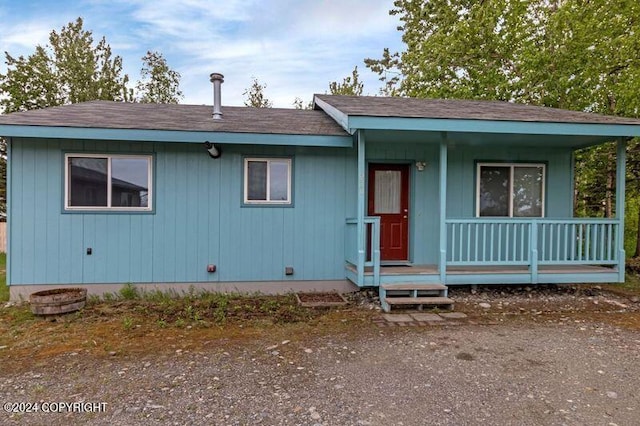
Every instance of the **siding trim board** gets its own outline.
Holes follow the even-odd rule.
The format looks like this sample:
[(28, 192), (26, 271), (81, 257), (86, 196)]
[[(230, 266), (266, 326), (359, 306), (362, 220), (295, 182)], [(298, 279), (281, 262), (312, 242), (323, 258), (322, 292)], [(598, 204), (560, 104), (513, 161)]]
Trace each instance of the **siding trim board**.
[(405, 131), (410, 130), (435, 132), (480, 133), (550, 135), (585, 136), (603, 136), (602, 142), (608, 141), (612, 137), (633, 137), (640, 136), (640, 126), (632, 124), (610, 124), (576, 123), (532, 122), (527, 122), (492, 120), (451, 119), (413, 118), (399, 117), (348, 116), (348, 128), (352, 131), (356, 129), (379, 130), (400, 130)]
[(202, 143), (209, 141), (219, 144), (283, 145), (288, 146), (309, 146), (350, 148), (353, 144), (352, 136), (318, 135), (275, 134), (238, 133), (224, 132), (157, 130), (123, 129), (89, 128), (12, 125), (0, 125), (0, 135), (10, 135), (15, 137), (34, 138), (108, 140), (154, 142)]

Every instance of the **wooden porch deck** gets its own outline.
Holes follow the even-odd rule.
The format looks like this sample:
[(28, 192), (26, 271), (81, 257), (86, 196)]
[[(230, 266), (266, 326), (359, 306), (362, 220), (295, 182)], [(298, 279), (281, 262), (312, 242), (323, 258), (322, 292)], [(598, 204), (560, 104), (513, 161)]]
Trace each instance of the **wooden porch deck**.
[[(604, 283), (617, 282), (619, 276), (617, 266), (586, 265), (540, 265), (535, 276), (526, 265), (462, 266), (449, 266), (446, 270), (445, 282), (443, 282), (436, 265), (407, 265), (405, 266), (385, 266), (380, 268), (379, 280), (377, 284), (372, 267), (366, 267), (364, 273), (361, 286), (375, 286), (383, 284), (411, 283), (459, 285), (479, 284), (483, 285), (510, 284), (539, 284), (582, 283)], [(355, 266), (347, 263), (346, 270), (348, 279), (357, 284), (357, 272)]]
[[(517, 274), (519, 273), (528, 274), (530, 269), (526, 266), (451, 266), (447, 268), (447, 274)], [(611, 273), (617, 271), (617, 267), (612, 267), (592, 265), (541, 265), (538, 270), (540, 274), (549, 273), (573, 274), (590, 273)], [(394, 266), (387, 266), (381, 265), (380, 270), (380, 275), (435, 275), (439, 273), (436, 265), (416, 265)], [(365, 267), (365, 275), (373, 275), (373, 267)], [(348, 264), (346, 267), (354, 272), (357, 272), (354, 265)]]

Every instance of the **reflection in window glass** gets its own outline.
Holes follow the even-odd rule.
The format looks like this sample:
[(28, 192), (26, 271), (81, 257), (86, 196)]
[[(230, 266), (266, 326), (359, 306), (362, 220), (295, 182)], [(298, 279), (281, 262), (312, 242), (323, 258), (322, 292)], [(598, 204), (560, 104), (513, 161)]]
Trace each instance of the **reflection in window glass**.
[(111, 178), (112, 190), (112, 206), (117, 207), (148, 207), (148, 159), (126, 158), (113, 158), (111, 162), (112, 180)]
[(68, 163), (68, 171), (69, 179), (68, 183), (69, 199), (68, 205), (75, 207), (107, 207), (107, 186), (108, 176), (107, 168), (108, 164), (106, 158), (70, 157)]
[(116, 208), (147, 209), (151, 203), (150, 187), (151, 157), (147, 156), (95, 155), (66, 155), (67, 179), (66, 185), (67, 193), (66, 208)]
[(247, 173), (248, 187), (247, 200), (267, 200), (267, 163), (263, 161), (249, 161), (247, 165)]
[(483, 166), (480, 171), (479, 216), (509, 216), (509, 181), (510, 167), (495, 167)]
[(543, 171), (542, 167), (514, 167), (513, 204), (513, 217), (542, 217), (542, 189)]
[(270, 201), (285, 201), (288, 199), (288, 195), (289, 167), (288, 162), (272, 161), (270, 164), (270, 182), (269, 186), (270, 190)]
[(542, 217), (544, 206), (544, 173), (545, 169), (543, 165), (532, 165), (528, 164), (518, 165), (487, 165), (479, 165), (479, 179), (477, 199), (479, 216), (510, 217)]
[(291, 159), (245, 159), (245, 186), (244, 201), (247, 203), (266, 204), (270, 203), (279, 204), (290, 204), (291, 190)]

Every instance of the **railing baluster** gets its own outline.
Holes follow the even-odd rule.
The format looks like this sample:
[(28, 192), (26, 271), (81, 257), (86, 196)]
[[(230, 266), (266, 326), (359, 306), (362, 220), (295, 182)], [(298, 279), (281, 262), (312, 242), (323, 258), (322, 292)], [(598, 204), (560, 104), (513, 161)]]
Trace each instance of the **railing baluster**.
[(471, 259), (471, 224), (467, 222), (466, 227), (466, 242), (467, 240), (466, 249), (467, 247), (466, 254), (466, 261), (470, 261)]
[(545, 222), (542, 226), (542, 230), (537, 232), (542, 232), (542, 247), (537, 248), (542, 251), (542, 256), (540, 257), (543, 261), (548, 259), (547, 258), (547, 234), (549, 227), (548, 223), (547, 225)]
[(498, 224), (498, 261), (502, 261), (505, 259), (502, 259), (502, 232), (503, 224)]
[(611, 261), (611, 255), (612, 243), (612, 226), (611, 224), (607, 224), (607, 261)]
[(571, 244), (570, 259), (573, 261), (575, 258), (575, 249), (576, 231), (575, 224), (571, 224), (570, 226), (571, 232)]
[(513, 260), (515, 261), (522, 260), (522, 256), (521, 255), (519, 260), (518, 258), (518, 229), (520, 229), (520, 224), (514, 222), (513, 227)]
[(581, 261), (583, 260), (583, 244), (584, 246), (583, 234), (584, 224), (579, 224), (578, 227), (579, 238), (578, 239), (578, 260)]
[(529, 248), (525, 248), (525, 239), (529, 234), (529, 229), (527, 224), (521, 223), (520, 224), (520, 259), (521, 261), (525, 261), (528, 257), (527, 253)]
[(486, 223), (483, 223), (482, 226), (482, 247), (481, 245), (482, 253), (482, 261), (485, 262), (486, 260), (486, 244), (487, 240), (486, 235)]
[(508, 263), (509, 259), (509, 255), (511, 251), (510, 249), (509, 242), (510, 244), (509, 236), (511, 224), (507, 223), (505, 229), (505, 248), (506, 260)]
[(590, 224), (586, 224), (585, 229), (586, 238), (585, 253), (585, 260), (591, 260), (591, 226)]
[(459, 260), (462, 261), (463, 259), (463, 237), (464, 227), (463, 229), (464, 224), (459, 224)]
[(605, 229), (604, 225), (600, 224), (598, 224), (599, 231), (600, 247), (600, 253), (597, 259), (601, 261), (604, 260), (605, 254), (604, 242), (605, 240)]
[(474, 224), (475, 234), (475, 244), (474, 258), (473, 256), (474, 261), (478, 261), (478, 244), (479, 228), (479, 224)]
[(489, 255), (489, 259), (492, 263), (493, 262), (494, 248), (494, 225), (492, 222), (490, 225), (490, 242)]
[(568, 250), (568, 234), (569, 224), (564, 223), (563, 226), (564, 241), (563, 250), (563, 260), (568, 260), (569, 257), (567, 252)]

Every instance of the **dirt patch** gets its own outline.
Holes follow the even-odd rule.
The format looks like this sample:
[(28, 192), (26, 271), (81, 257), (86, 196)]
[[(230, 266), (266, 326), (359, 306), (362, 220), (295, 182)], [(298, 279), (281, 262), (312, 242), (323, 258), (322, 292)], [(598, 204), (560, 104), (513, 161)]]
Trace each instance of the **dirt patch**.
[(327, 293), (296, 293), (296, 297), (299, 304), (304, 307), (329, 307), (342, 306), (347, 305), (348, 302), (341, 294), (333, 292)]

